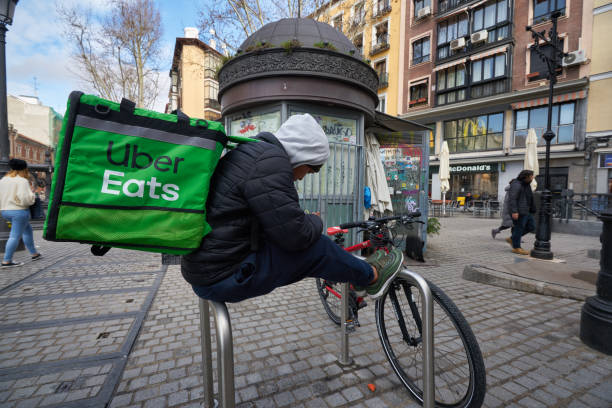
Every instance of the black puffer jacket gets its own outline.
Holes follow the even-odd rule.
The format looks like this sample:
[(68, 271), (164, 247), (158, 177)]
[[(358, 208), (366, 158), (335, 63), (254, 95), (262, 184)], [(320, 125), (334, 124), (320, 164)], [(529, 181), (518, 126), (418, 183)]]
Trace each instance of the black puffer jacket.
[(536, 213), (536, 208), (535, 203), (530, 185), (516, 179), (511, 182), (509, 192), (508, 190), (509, 199), (508, 197), (509, 203), (510, 213), (517, 213), (520, 215), (526, 215), (530, 213)]
[(182, 257), (182, 274), (189, 283), (204, 286), (213, 284), (232, 274), (241, 261), (251, 252), (251, 229), (255, 226), (259, 232), (258, 239), (271, 242), (288, 251), (304, 250), (312, 245), (320, 238), (323, 226), (320, 218), (315, 215), (306, 215), (299, 205), (297, 192), (294, 185), (292, 168), (289, 157), (276, 137), (270, 133), (261, 133), (256, 137), (266, 142), (251, 142), (242, 144), (227, 154), (220, 160), (211, 182), (211, 188), (207, 202), (207, 220), (213, 230), (202, 240), (199, 250)]

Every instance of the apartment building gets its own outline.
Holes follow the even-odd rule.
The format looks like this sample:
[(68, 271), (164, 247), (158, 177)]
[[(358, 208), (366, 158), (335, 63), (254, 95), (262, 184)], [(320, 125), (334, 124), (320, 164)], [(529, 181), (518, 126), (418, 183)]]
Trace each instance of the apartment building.
[(221, 65), (223, 55), (215, 49), (215, 44), (209, 45), (198, 39), (199, 33), (198, 28), (188, 27), (184, 29), (184, 38), (176, 38), (172, 64), (170, 72), (171, 82), (169, 93), (169, 102), (166, 107), (166, 113), (179, 109), (191, 117), (213, 120), (218, 120), (221, 116), (221, 108), (217, 99), (218, 89), (218, 82), (215, 76), (217, 68)]
[(612, 42), (610, 38), (612, 23), (612, 0), (599, 0), (594, 2), (592, 11), (593, 19), (593, 38), (589, 91), (589, 102), (587, 111), (586, 148), (585, 158), (591, 162), (587, 169), (590, 173), (589, 180), (589, 192), (612, 194), (612, 118), (610, 105), (612, 101)]
[(402, 0), (331, 0), (309, 17), (319, 21), (326, 22), (345, 34), (353, 43), (360, 52), (364, 60), (368, 60), (379, 76), (379, 87), (378, 91), (379, 103), (377, 110), (394, 116), (398, 115), (397, 104), (401, 89), (400, 77), (398, 71), (400, 52), (403, 46), (400, 31), (402, 23)]
[[(431, 146), (430, 170), (432, 198), (439, 198), (438, 156), (442, 142), (447, 141), (451, 155), (451, 198), (469, 193), (476, 197), (503, 198), (505, 185), (522, 170), (527, 130), (534, 127), (540, 141), (540, 158), (544, 157), (545, 143), (542, 137), (547, 125), (548, 84), (545, 63), (531, 47), (535, 41), (525, 27), (529, 25), (538, 31), (548, 31), (551, 26), (550, 15), (556, 11), (561, 13), (557, 28), (564, 52), (570, 53), (563, 59), (553, 99), (552, 128), (556, 135), (551, 145), (551, 189), (556, 192), (569, 188), (581, 193), (589, 188), (585, 180), (585, 141), (592, 12), (583, 10), (587, 0), (405, 0), (400, 35), (405, 39), (399, 66), (401, 93), (398, 103), (399, 116), (431, 127), (433, 131)], [(550, 48), (542, 46), (544, 52), (550, 52)], [(539, 187), (544, 185), (540, 174)]]

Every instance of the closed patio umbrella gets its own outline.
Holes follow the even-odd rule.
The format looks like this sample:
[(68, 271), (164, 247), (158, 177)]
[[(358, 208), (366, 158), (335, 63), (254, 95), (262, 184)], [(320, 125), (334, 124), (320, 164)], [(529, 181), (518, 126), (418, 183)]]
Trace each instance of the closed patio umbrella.
[(449, 185), (450, 177), (450, 169), (449, 171), (450, 163), (449, 165), (450, 155), (448, 146), (447, 141), (444, 141), (441, 149), (440, 156), (440, 165), (439, 169), (440, 185), (440, 189), (442, 193), (443, 199), (443, 215), (445, 215), (445, 201), (446, 194), (450, 189), (450, 183)]
[(381, 160), (380, 151), (380, 145), (375, 135), (367, 132), (365, 139), (366, 143), (366, 186), (370, 187), (371, 193), (371, 210), (383, 214), (387, 211), (392, 212), (393, 208), (383, 165)]
[(524, 170), (530, 170), (534, 172), (534, 179), (531, 184), (532, 191), (535, 191), (537, 187), (537, 183), (535, 179), (535, 176), (539, 175), (539, 168), (537, 146), (537, 136), (534, 128), (530, 128), (528, 131), (528, 135), (526, 141), (526, 147), (524, 161)]

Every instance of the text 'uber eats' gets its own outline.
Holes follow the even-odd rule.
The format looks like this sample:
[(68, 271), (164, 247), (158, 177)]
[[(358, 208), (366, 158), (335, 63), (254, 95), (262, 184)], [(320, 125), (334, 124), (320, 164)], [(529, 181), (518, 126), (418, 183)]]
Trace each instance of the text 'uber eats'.
[[(135, 197), (144, 198), (146, 190), (149, 197), (153, 199), (162, 199), (168, 201), (176, 201), (179, 197), (179, 186), (172, 184), (163, 184), (158, 182), (156, 177), (152, 177), (148, 180), (131, 179), (125, 180), (125, 176), (124, 172), (105, 169), (101, 192), (105, 194), (119, 195), (123, 194), (128, 197)], [(138, 145), (126, 144), (123, 153), (116, 153), (113, 156), (113, 142), (109, 141), (106, 154), (108, 162), (117, 166), (122, 166), (126, 168), (145, 169), (152, 166), (158, 171), (163, 173), (169, 171), (175, 174), (178, 172), (179, 164), (185, 160), (180, 157), (171, 158), (170, 156), (162, 155), (154, 159), (151, 155), (145, 152), (140, 152)]]

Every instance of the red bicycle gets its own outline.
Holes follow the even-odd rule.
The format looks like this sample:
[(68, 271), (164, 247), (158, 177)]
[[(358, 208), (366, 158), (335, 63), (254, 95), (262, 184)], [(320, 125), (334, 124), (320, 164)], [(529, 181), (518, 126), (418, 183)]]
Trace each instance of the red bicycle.
[[(433, 297), (435, 405), (454, 408), (481, 407), (486, 391), (486, 379), (484, 362), (476, 339), (469, 325), (457, 307), (443, 291), (431, 282), (427, 281)], [(394, 371), (416, 401), (423, 403), (422, 340), (421, 296), (417, 287), (399, 276), (391, 283), (387, 292), (375, 302), (375, 313), (377, 329), (385, 354)], [(403, 226), (420, 221), (416, 220), (420, 213), (341, 224), (337, 227), (328, 228), (327, 233), (334, 237), (334, 242), (344, 248), (344, 235), (352, 228), (360, 228), (359, 232), (368, 232), (370, 239), (344, 249), (351, 252), (367, 248), (387, 250), (403, 245), (404, 234), (393, 233)], [(340, 324), (342, 291), (340, 283), (316, 279), (317, 289), (325, 310), (333, 323)], [(349, 293), (349, 320), (359, 327), (358, 311), (366, 306), (366, 301), (350, 288)], [(390, 228), (389, 224), (394, 221), (399, 224), (399, 228)]]

